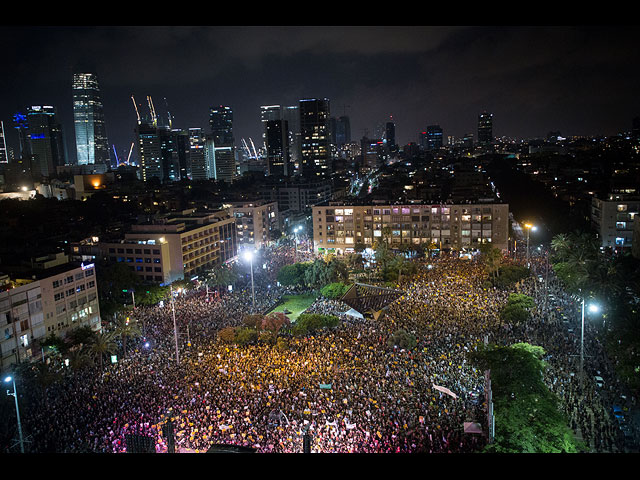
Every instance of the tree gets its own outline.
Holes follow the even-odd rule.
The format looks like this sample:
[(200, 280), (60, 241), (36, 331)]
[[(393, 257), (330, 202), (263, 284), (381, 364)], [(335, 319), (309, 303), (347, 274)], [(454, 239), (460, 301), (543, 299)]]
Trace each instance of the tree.
[(326, 298), (331, 299), (338, 299), (342, 297), (346, 292), (350, 286), (350, 285), (340, 282), (335, 282), (324, 286), (319, 292)]
[(417, 341), (415, 336), (409, 333), (403, 329), (398, 329), (389, 337), (387, 343), (389, 347), (397, 346), (401, 348), (409, 350), (413, 348), (417, 345)]
[(558, 407), (558, 400), (548, 389), (543, 380), (543, 372), (547, 366), (543, 359), (545, 353), (542, 347), (522, 343), (509, 346), (479, 345), (476, 350), (468, 354), (471, 363), (482, 369), (490, 371), (496, 430), (494, 443), (488, 446), (485, 451), (503, 453), (550, 453), (554, 452), (575, 453), (583, 448), (575, 439), (572, 432), (567, 425), (567, 420)]
[(300, 262), (290, 265), (284, 265), (279, 271), (277, 275), (277, 281), (284, 286), (301, 286), (305, 285), (305, 277), (306, 272), (311, 266), (311, 262)]
[(114, 334), (120, 338), (123, 349), (123, 357), (126, 357), (127, 353), (127, 339), (138, 337), (142, 335), (139, 324), (137, 322), (134, 318), (127, 316), (120, 316), (116, 318)]
[(88, 348), (90, 354), (94, 361), (98, 360), (98, 362), (102, 370), (105, 355), (109, 355), (114, 354), (117, 350), (117, 346), (115, 340), (115, 336), (113, 332), (101, 332), (95, 336), (92, 344)]

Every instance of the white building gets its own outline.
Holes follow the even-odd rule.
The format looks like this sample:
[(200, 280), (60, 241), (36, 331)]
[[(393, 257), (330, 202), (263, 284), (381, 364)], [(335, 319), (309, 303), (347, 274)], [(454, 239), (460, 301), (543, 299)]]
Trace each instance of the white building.
[(14, 363), (41, 358), (42, 353), (36, 342), (52, 333), (64, 337), (69, 330), (81, 326), (88, 325), (95, 331), (100, 331), (101, 325), (94, 264), (72, 264), (68, 263), (32, 272), (32, 277), (28, 280), (17, 281), (14, 288), (0, 292), (0, 368), (4, 370)]
[(624, 249), (631, 248), (633, 243), (633, 237), (634, 221), (640, 210), (640, 197), (621, 194), (611, 194), (605, 199), (601, 199), (594, 196), (592, 199), (591, 218), (592, 224), (597, 233), (602, 247), (611, 247), (615, 249)]

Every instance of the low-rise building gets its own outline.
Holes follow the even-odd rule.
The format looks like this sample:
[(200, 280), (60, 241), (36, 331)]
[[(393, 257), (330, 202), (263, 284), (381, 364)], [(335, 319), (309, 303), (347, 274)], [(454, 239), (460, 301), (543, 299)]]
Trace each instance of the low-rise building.
[(281, 222), (277, 202), (255, 201), (257, 202), (235, 202), (228, 206), (234, 218), (237, 231), (237, 238), (239, 250), (248, 247), (258, 249), (270, 243), (274, 234), (281, 231)]
[(64, 337), (71, 329), (81, 326), (89, 326), (95, 331), (101, 331), (101, 324), (94, 264), (63, 263), (48, 267), (45, 262), (45, 268), (36, 268), (29, 273), (29, 278), (18, 279), (13, 287), (0, 292), (0, 367), (4, 370), (13, 364), (41, 358), (45, 355), (38, 342), (50, 334)]
[(353, 251), (355, 245), (359, 243), (371, 249), (377, 240), (388, 240), (392, 248), (405, 244), (433, 244), (442, 249), (472, 250), (483, 244), (490, 243), (505, 252), (508, 248), (508, 223), (509, 217), (508, 204), (487, 203), (461, 204), (375, 204), (361, 205), (332, 202), (313, 207), (313, 230), (314, 250), (321, 253), (325, 251), (343, 253)]

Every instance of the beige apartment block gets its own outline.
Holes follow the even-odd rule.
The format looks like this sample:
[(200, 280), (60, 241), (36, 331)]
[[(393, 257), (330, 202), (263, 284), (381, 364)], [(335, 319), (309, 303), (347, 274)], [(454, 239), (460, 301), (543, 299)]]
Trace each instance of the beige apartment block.
[(377, 240), (382, 240), (386, 235), (392, 247), (404, 244), (434, 244), (440, 249), (470, 250), (477, 249), (479, 245), (489, 243), (506, 252), (508, 246), (508, 204), (487, 203), (465, 204), (407, 204), (403, 205), (385, 204), (358, 205), (334, 202), (313, 206), (313, 228), (314, 248), (316, 252), (335, 252), (340, 254), (352, 252), (357, 242), (371, 248)]

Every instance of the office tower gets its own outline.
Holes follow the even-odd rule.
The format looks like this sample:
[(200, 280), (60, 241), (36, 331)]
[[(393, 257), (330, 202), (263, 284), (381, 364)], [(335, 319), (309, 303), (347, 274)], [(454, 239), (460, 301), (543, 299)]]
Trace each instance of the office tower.
[(474, 137), (472, 133), (467, 133), (463, 136), (462, 143), (464, 148), (471, 148), (473, 147)]
[(266, 145), (267, 157), (268, 175), (279, 176), (291, 176), (291, 170), (289, 152), (289, 135), (288, 122), (281, 120), (270, 120), (266, 122)]
[(337, 118), (335, 125), (335, 142), (338, 147), (340, 147), (351, 142), (351, 135), (350, 120), (348, 116), (341, 116)]
[(440, 149), (443, 145), (443, 132), (442, 128), (438, 125), (429, 125), (426, 130), (426, 148), (429, 150), (435, 150)]
[(178, 135), (168, 127), (157, 128), (159, 137), (162, 161), (163, 181), (177, 181), (181, 179), (180, 172), (179, 154)]
[(227, 106), (210, 107), (210, 120), (211, 136), (213, 143), (213, 152), (215, 156), (215, 179), (223, 181), (230, 182), (235, 178), (236, 171), (235, 146), (233, 131), (233, 112), (231, 108)]
[(385, 124), (385, 136), (387, 147), (391, 153), (397, 151), (396, 137), (395, 126), (395, 122), (390, 121)]
[(301, 165), (302, 171), (304, 175), (311, 174), (323, 175), (331, 172), (330, 151), (330, 141), (329, 120), (330, 116), (329, 99), (303, 99), (299, 101), (300, 117)]
[(5, 164), (9, 163), (9, 156), (7, 147), (6, 143), (6, 139), (4, 126), (4, 122), (0, 121), (0, 163)]
[(207, 161), (205, 153), (205, 143), (207, 139), (202, 128), (189, 128), (189, 155), (191, 166), (191, 178), (194, 180), (205, 180), (209, 178), (207, 168)]
[(300, 166), (300, 153), (301, 149), (300, 140), (300, 119), (299, 106), (288, 106), (283, 108), (283, 120), (287, 121), (289, 130), (290, 158), (292, 173), (293, 175), (293, 169)]
[(179, 172), (179, 179), (191, 179), (190, 149), (189, 134), (185, 129), (173, 129), (172, 131), (175, 139)]
[(214, 170), (215, 177), (214, 178), (219, 181), (232, 182), (236, 175), (236, 170), (235, 149), (231, 146), (219, 147), (214, 144), (213, 147), (213, 159), (208, 160), (210, 165), (215, 165)]
[(30, 149), (32, 157), (32, 173), (36, 176), (49, 177), (56, 173), (56, 167), (64, 165), (66, 161), (62, 128), (56, 117), (56, 112), (54, 107), (50, 106), (32, 106), (27, 111), (26, 119)]
[(493, 142), (492, 123), (492, 119), (493, 115), (490, 113), (484, 112), (478, 115), (478, 144), (483, 145), (489, 145)]
[(234, 146), (233, 125), (233, 111), (229, 106), (210, 107), (210, 127), (214, 142), (217, 147), (228, 146)]
[(77, 164), (81, 165), (92, 164), (104, 164), (111, 166), (110, 154), (107, 137), (103, 107), (97, 76), (93, 73), (73, 73), (73, 108), (75, 129), (77, 160)]
[(263, 141), (267, 140), (266, 139), (266, 130), (268, 121), (283, 120), (283, 107), (279, 105), (273, 105), (269, 106), (260, 106), (260, 114), (261, 122), (263, 126)]
[(153, 123), (145, 122), (140, 122), (136, 129), (138, 140), (140, 163), (140, 170), (141, 178), (145, 183), (154, 177), (162, 181), (164, 176), (162, 164), (162, 154), (160, 136), (157, 128)]
[(19, 113), (13, 114), (13, 125), (17, 132), (19, 141), (20, 151), (20, 158), (24, 160), (30, 159), (31, 155), (29, 136), (27, 118), (25, 114)]

